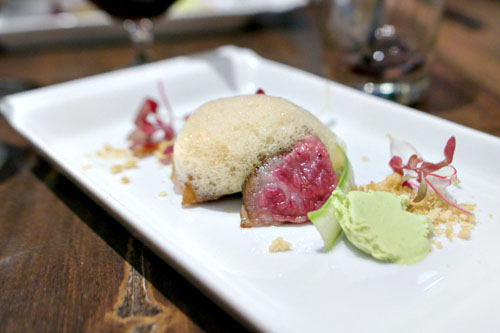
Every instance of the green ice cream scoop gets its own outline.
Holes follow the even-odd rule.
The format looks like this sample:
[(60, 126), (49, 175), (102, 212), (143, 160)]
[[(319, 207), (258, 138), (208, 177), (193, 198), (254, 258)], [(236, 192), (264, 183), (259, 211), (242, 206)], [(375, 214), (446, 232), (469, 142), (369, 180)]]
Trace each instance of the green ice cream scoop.
[(321, 209), (307, 214), (320, 233), (325, 243), (325, 249), (330, 251), (343, 230), (349, 241), (359, 249), (380, 260), (395, 262), (401, 264), (412, 264), (424, 259), (431, 249), (429, 238), (433, 227), (429, 217), (411, 213), (406, 210), (409, 200), (407, 196), (399, 196), (392, 193), (373, 191), (368, 192), (352, 191), (346, 195), (339, 186)]
[(346, 195), (340, 191), (335, 191), (332, 195), (332, 201), (336, 216), (348, 240), (359, 249), (371, 255), (375, 258), (386, 261), (391, 261), (401, 264), (412, 264), (424, 259), (431, 249), (429, 238), (432, 228), (431, 220), (426, 216), (411, 213), (406, 211), (409, 200), (407, 196), (399, 196), (391, 193), (375, 191), (366, 192), (358, 191), (351, 191)]

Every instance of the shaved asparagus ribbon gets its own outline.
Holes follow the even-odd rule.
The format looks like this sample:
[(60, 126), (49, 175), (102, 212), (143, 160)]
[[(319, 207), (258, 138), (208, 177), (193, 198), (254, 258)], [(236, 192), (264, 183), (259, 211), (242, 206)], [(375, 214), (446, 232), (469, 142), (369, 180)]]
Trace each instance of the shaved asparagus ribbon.
[[(344, 186), (348, 180), (347, 179), (348, 175), (348, 171), (350, 167), (350, 162), (345, 152), (339, 144), (337, 144), (338, 149), (341, 151), (345, 162), (344, 165), (344, 169), (342, 170), (342, 174), (340, 179), (337, 185), (337, 187), (339, 187), (343, 190), (345, 190)], [(349, 184), (345, 185), (348, 186), (349, 186)]]
[(413, 201), (416, 202), (423, 200), (427, 192), (428, 186), (443, 200), (452, 206), (467, 214), (473, 213), (460, 206), (448, 198), (444, 193), (444, 189), (452, 184), (457, 185), (459, 182), (456, 168), (451, 165), (456, 145), (456, 139), (452, 136), (447, 142), (444, 151), (445, 157), (443, 161), (436, 163), (426, 162), (414, 146), (404, 141), (395, 139), (389, 136), (391, 142), (390, 147), (392, 157), (389, 164), (393, 170), (403, 176), (403, 185), (408, 186), (417, 190), (417, 194)]

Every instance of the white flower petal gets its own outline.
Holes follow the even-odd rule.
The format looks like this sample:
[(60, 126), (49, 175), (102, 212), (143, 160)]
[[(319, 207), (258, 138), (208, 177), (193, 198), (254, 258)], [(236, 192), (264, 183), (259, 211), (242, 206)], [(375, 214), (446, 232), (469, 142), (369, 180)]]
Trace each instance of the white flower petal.
[(405, 164), (411, 156), (415, 154), (420, 158), (422, 158), (420, 154), (414, 146), (407, 142), (402, 140), (397, 139), (389, 135), (390, 143), (390, 150), (391, 156), (398, 156), (402, 159)]

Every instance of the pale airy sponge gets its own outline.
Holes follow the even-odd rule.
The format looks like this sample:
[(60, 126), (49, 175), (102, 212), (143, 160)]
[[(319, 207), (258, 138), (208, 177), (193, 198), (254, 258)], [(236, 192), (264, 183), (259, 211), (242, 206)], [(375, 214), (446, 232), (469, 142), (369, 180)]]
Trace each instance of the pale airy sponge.
[(216, 199), (224, 195), (240, 192), (244, 181), (265, 158), (290, 149), (297, 142), (310, 135), (316, 135), (325, 145), (331, 157), (335, 171), (344, 166), (344, 161), (335, 134), (309, 112), (282, 98), (256, 94), (257, 95), (239, 96), (220, 99), (204, 104), (191, 115), (176, 139), (173, 158), (174, 164), (173, 180), (182, 192), (188, 183), (196, 198), (195, 202)]

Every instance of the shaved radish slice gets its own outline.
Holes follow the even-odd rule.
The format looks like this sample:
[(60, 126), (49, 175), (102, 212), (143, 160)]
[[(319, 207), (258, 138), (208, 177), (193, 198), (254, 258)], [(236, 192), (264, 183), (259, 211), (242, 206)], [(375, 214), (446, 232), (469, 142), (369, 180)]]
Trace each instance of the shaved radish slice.
[(434, 186), (439, 188), (442, 187), (446, 187), (458, 182), (457, 173), (456, 169), (452, 166), (446, 166), (430, 174), (426, 177), (428, 182), (429, 180)]

